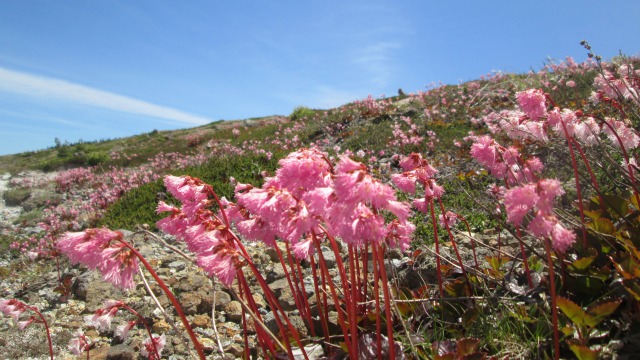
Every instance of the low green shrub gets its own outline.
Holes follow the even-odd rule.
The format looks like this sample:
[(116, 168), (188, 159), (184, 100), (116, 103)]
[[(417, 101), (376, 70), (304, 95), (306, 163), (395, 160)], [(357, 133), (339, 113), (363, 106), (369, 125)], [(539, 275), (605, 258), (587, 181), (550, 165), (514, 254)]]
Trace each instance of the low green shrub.
[(3, 194), (3, 198), (7, 206), (18, 206), (28, 199), (31, 193), (31, 191), (27, 189), (21, 188), (16, 188), (7, 190)]
[(293, 111), (289, 117), (292, 121), (295, 121), (300, 120), (305, 118), (309, 121), (314, 116), (316, 112), (313, 110), (307, 107), (301, 106), (297, 106)]
[[(275, 171), (278, 159), (283, 155), (275, 155), (270, 159), (263, 155), (255, 155), (251, 155), (223, 157), (214, 159), (203, 165), (171, 172), (175, 176), (188, 175), (198, 178), (213, 186), (219, 197), (226, 197), (232, 200), (234, 187), (230, 182), (230, 176), (242, 183), (261, 184), (263, 180), (261, 173), (265, 171), (271, 175)], [(156, 206), (161, 197), (167, 196), (166, 203), (177, 202), (167, 195), (162, 180), (154, 182), (146, 184), (130, 191), (110, 207), (103, 218), (98, 222), (98, 226), (105, 226), (115, 229), (133, 229), (142, 224), (148, 224), (152, 230), (156, 230), (155, 223), (167, 214), (155, 214)]]

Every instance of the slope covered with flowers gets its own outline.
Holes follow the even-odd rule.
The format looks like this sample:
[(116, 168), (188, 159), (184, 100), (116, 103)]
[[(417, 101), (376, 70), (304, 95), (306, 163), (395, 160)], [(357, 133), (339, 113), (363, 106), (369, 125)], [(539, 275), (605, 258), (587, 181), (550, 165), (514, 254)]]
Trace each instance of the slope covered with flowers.
[[(118, 166), (115, 162), (133, 155), (112, 153), (113, 164), (60, 171), (55, 180), (57, 192), (66, 200), (44, 209), (38, 234), (24, 221), (2, 231), (15, 255), (26, 254), (33, 261), (97, 269), (105, 279), (122, 289), (135, 288), (140, 264), (153, 274), (149, 265), (116, 228), (156, 228), (182, 243), (194, 265), (248, 301), (243, 309), (254, 324), (262, 322), (262, 315), (248, 294), (253, 283), (260, 285), (277, 324), (274, 330), (254, 325), (255, 342), (264, 356), (290, 356), (318, 342), (327, 355), (360, 358), (567, 357), (589, 359), (633, 351), (640, 297), (640, 230), (637, 149), (640, 144), (640, 63), (631, 57), (604, 63), (586, 45), (590, 61), (579, 64), (569, 59), (525, 75), (492, 73), (478, 80), (457, 85), (432, 86), (428, 91), (388, 98), (367, 98), (329, 111), (298, 108), (290, 117), (200, 130), (183, 137), (191, 153), (156, 153), (137, 166)], [(299, 313), (312, 336), (306, 339), (289, 319), (246, 249), (248, 243), (276, 249)], [(150, 332), (142, 355), (160, 356), (165, 339)], [(323, 249), (328, 249), (337, 259), (337, 271), (326, 267)], [(200, 342), (181, 314), (195, 351), (202, 357)], [(314, 272), (309, 288), (299, 286), (305, 266)], [(152, 208), (133, 220), (140, 199)], [(85, 349), (80, 334), (72, 346), (81, 354)], [(29, 189), (35, 183), (26, 178), (13, 187)], [(15, 307), (3, 299), (7, 314), (15, 317)], [(328, 326), (335, 307), (336, 328)]]

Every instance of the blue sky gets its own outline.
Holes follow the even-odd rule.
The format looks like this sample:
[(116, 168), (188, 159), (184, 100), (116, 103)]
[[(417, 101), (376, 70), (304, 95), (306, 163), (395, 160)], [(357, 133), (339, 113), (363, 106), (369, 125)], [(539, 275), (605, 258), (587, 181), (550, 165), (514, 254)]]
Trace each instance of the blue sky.
[(422, 91), (433, 82), (454, 83), (475, 79), (494, 70), (517, 73), (541, 68), (547, 58), (586, 60), (586, 53), (578, 43), (585, 38), (605, 60), (621, 51), (628, 55), (640, 54), (640, 1), (625, 0), (593, 1), (284, 1), (13, 1), (5, 0), (0, 3), (0, 155), (52, 147), (55, 138), (71, 142), (128, 136), (150, 131), (191, 127), (222, 119), (229, 120), (277, 114), (288, 115), (297, 105), (327, 109), (370, 95), (394, 95), (400, 87), (406, 92)]

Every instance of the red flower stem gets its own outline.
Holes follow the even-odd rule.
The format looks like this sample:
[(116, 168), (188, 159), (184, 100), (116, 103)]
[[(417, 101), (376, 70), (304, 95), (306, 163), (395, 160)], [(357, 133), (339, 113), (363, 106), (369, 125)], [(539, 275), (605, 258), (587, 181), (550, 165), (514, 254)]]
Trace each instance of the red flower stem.
[(324, 232), (328, 239), (332, 249), (334, 252), (341, 280), (341, 282), (345, 299), (345, 303), (350, 303), (350, 294), (348, 286), (348, 280), (342, 259), (341, 253), (338, 248), (336, 240), (329, 233), (324, 227), (320, 225), (319, 228)]
[(356, 306), (356, 310), (360, 307), (358, 303), (363, 300), (362, 297), (362, 274), (359, 254), (361, 254), (357, 247), (354, 247), (353, 262), (355, 263), (356, 279), (355, 278), (356, 283), (353, 285), (356, 290), (355, 295), (353, 301)]
[(547, 238), (544, 240), (547, 256), (548, 268), (548, 272), (550, 288), (551, 305), (552, 315), (553, 336), (554, 348), (554, 359), (559, 360), (560, 354), (559, 339), (558, 316), (556, 301), (555, 275), (553, 261), (551, 254), (551, 249), (550, 242)]
[(615, 136), (621, 149), (623, 153), (624, 158), (627, 164), (627, 169), (632, 184), (631, 185), (634, 190), (634, 196), (636, 197), (636, 201), (640, 204), (640, 196), (638, 193), (636, 180), (635, 179), (633, 167), (630, 161), (630, 159), (625, 147), (620, 137), (613, 127), (607, 122), (600, 119), (610, 130)]
[(391, 312), (390, 294), (384, 261), (384, 252), (385, 250), (383, 246), (379, 246), (373, 245), (374, 249), (378, 247), (377, 252), (378, 262), (382, 283), (386, 285), (382, 287), (384, 296), (385, 306), (385, 312), (387, 327), (387, 332), (389, 352), (389, 359), (395, 359), (395, 343), (393, 339), (393, 320)]
[(45, 328), (45, 329), (47, 336), (49, 351), (51, 360), (55, 359), (54, 358), (54, 355), (52, 342), (51, 338), (50, 331), (47, 321), (37, 308), (38, 307), (32, 306), (28, 306), (29, 309), (36, 313), (41, 320)]
[(600, 206), (604, 213), (606, 213), (606, 208), (604, 204), (604, 199), (602, 193), (600, 192), (599, 185), (590, 165), (590, 164), (585, 155), (583, 151), (581, 146), (575, 141), (576, 148), (580, 154), (589, 174), (591, 181), (597, 194), (599, 198)]
[(124, 240), (119, 240), (134, 253), (156, 281), (172, 304), (176, 310), (197, 352), (200, 359), (205, 360), (206, 358), (201, 345), (191, 327), (182, 309), (180, 304), (161, 278), (157, 274), (143, 256), (134, 248)]
[[(326, 294), (324, 291), (321, 298), (320, 290), (318, 284), (318, 278), (315, 261), (313, 256), (310, 256), (310, 260), (312, 271), (314, 284), (314, 288), (316, 297), (316, 305), (320, 319), (326, 343), (329, 344), (330, 342), (328, 326), (328, 322), (326, 318), (327, 306), (327, 301)], [(324, 286), (324, 274), (322, 274), (322, 280)], [(327, 288), (323, 286), (323, 290)]]
[(350, 279), (351, 301), (345, 305), (347, 305), (350, 329), (351, 335), (351, 339), (354, 353), (358, 354), (358, 341), (357, 318), (357, 294), (356, 277), (355, 260), (354, 249), (353, 245), (348, 245), (348, 253), (350, 264), (349, 269), (350, 275)]
[[(363, 289), (361, 289), (362, 293), (364, 296), (363, 301), (365, 302), (367, 301), (368, 287), (368, 266), (369, 258), (368, 260), (369, 248), (369, 243), (365, 244), (364, 250), (362, 253), (362, 258), (363, 280), (362, 278)], [(362, 305), (361, 309), (360, 309), (363, 313), (366, 309), (366, 305)]]
[[(248, 338), (248, 336), (243, 336), (244, 344), (244, 357), (249, 360), (250, 356)], [(245, 316), (245, 310), (243, 306), (241, 310), (242, 323), (242, 327), (245, 334), (247, 334), (247, 324)], [(244, 297), (244, 286), (239, 286), (239, 295), (241, 298)], [(261, 343), (263, 343), (262, 342), (259, 336), (258, 338)], [(262, 346), (263, 350), (264, 353), (264, 346)], [(243, 274), (238, 275), (242, 277)], [(215, 321), (215, 318), (211, 320)], [(239, 282), (240, 284), (240, 279)]]
[[(300, 339), (297, 330), (295, 329), (286, 315), (279, 302), (269, 287), (264, 278), (250, 258), (247, 258), (247, 262), (251, 269), (255, 277), (263, 291), (268, 303), (273, 310), (274, 316), (277, 322), (278, 316), (276, 310), (281, 313), (289, 331), (284, 331), (284, 328), (281, 329), (284, 335), (291, 334), (301, 350), (305, 360), (308, 360), (308, 356)], [(253, 301), (253, 297), (247, 296), (249, 301)], [(291, 348), (289, 345), (286, 350), (291, 353)]]
[(473, 291), (471, 287), (471, 283), (469, 279), (463, 263), (455, 241), (447, 220), (445, 216), (445, 210), (441, 199), (439, 197), (438, 201), (441, 211), (443, 217), (443, 221), (450, 240), (452, 244), (463, 275), (465, 277), (470, 296), (473, 295)]
[[(254, 319), (254, 325), (256, 321), (262, 324), (259, 326), (255, 326), (257, 333), (264, 343), (266, 343), (272, 354), (277, 354), (272, 340), (275, 340), (281, 349), (286, 349), (284, 344), (283, 344), (272, 334), (268, 334), (263, 327), (265, 325), (259, 311), (258, 310), (257, 305), (253, 297), (248, 295), (252, 294), (245, 277), (244, 273), (241, 269), (238, 275), (238, 286), (241, 293), (236, 295), (241, 299), (246, 297), (246, 307), (245, 311), (249, 311)], [(278, 316), (274, 311), (274, 318), (279, 327), (281, 332), (283, 328)], [(261, 332), (257, 332), (259, 328)], [(263, 349), (263, 353), (267, 351)]]
[(295, 288), (297, 292), (295, 293), (298, 299), (299, 305), (297, 305), (300, 312), (301, 317), (308, 322), (310, 327), (312, 323), (308, 304), (306, 300), (306, 291), (303, 280), (304, 281), (299, 264), (299, 260), (293, 257), (290, 250), (289, 243), (286, 243), (288, 260), (290, 264), (291, 269), (290, 269), (294, 283)]
[[(228, 235), (233, 239), (241, 251), (243, 256), (259, 284), (264, 294), (269, 305), (273, 311), (276, 322), (278, 319), (276, 309), (282, 314), (290, 333), (291, 334), (301, 350), (305, 360), (309, 360), (297, 332), (286, 315), (279, 302), (266, 282), (264, 278), (251, 259), (251, 258), (246, 249), (242, 243), (233, 232), (228, 231)], [(252, 297), (248, 296), (248, 301), (253, 301)], [(288, 333), (281, 328), (283, 335)], [(289, 346), (286, 350), (290, 351)]]
[(160, 359), (160, 354), (156, 346), (156, 344), (153, 338), (152, 332), (145, 320), (139, 313), (129, 306), (125, 304), (122, 304), (121, 307), (122, 307), (130, 312), (138, 318), (140, 323), (142, 323), (146, 330), (150, 338), (154, 351), (156, 354), (158, 359)]
[[(375, 312), (376, 316), (376, 334), (382, 334), (381, 325), (380, 309), (379, 288), (379, 284), (380, 278), (379, 274), (378, 265), (377, 249), (375, 245), (372, 248), (372, 253), (373, 257), (372, 261), (373, 265), (374, 285)], [(382, 359), (381, 354), (382, 346), (381, 337), (377, 335), (376, 340), (376, 350), (377, 358), (380, 360)]]
[[(292, 276), (287, 268), (286, 264), (285, 264), (283, 255), (277, 244), (274, 247), (278, 256), (290, 289), (291, 289), (292, 295), (294, 299), (296, 307), (301, 310), (301, 313), (305, 312), (300, 303), (299, 294), (297, 286), (297, 282), (295, 280), (295, 277), (293, 282), (290, 277)], [(289, 247), (288, 243), (285, 243), (287, 248), (287, 252), (289, 264), (291, 265), (291, 259), (289, 251)], [(296, 286), (294, 286), (294, 282), (296, 283)]]
[(315, 327), (313, 326), (313, 322), (312, 318), (310, 305), (308, 299), (307, 293), (301, 266), (300, 264), (300, 260), (296, 258), (295, 261), (296, 267), (298, 274), (298, 278), (301, 279), (302, 292), (302, 303), (303, 301), (305, 311), (307, 315), (307, 319), (312, 337), (316, 337)]
[(528, 283), (529, 288), (533, 290), (533, 283), (531, 278), (530, 271), (528, 263), (528, 260), (521, 235), (520, 228), (519, 226), (516, 226), (516, 232), (518, 239), (521, 252), (523, 258), (523, 262)]
[(583, 247), (587, 248), (588, 245), (587, 240), (587, 234), (585, 225), (585, 221), (583, 205), (583, 199), (580, 185), (579, 180), (580, 179), (576, 161), (575, 154), (573, 148), (573, 142), (572, 138), (568, 133), (566, 126), (562, 120), (560, 122), (562, 125), (565, 136), (569, 149), (573, 168), (577, 194), (578, 198), (578, 202), (580, 213), (582, 234), (583, 236)]
[(218, 196), (212, 186), (208, 186), (209, 190), (210, 188), (209, 194), (213, 196), (218, 206), (223, 217), (224, 222), (228, 229), (229, 227), (230, 229), (230, 223)]
[[(533, 284), (528, 263), (528, 258), (524, 247), (523, 242), (521, 235), (519, 226), (516, 226), (516, 229), (517, 239), (519, 242), (519, 244), (522, 256), (526, 275), (529, 288), (533, 289)], [(504, 179), (506, 189), (509, 189), (510, 187), (506, 177)], [(515, 266), (515, 261), (514, 264)]]
[(437, 271), (438, 283), (440, 298), (443, 298), (444, 294), (443, 288), (443, 284), (441, 270), (441, 264), (439, 246), (439, 241), (437, 225), (435, 214), (435, 206), (432, 197), (429, 200), (430, 205), (430, 209), (433, 227), (435, 244), (436, 258)]
[(334, 305), (338, 314), (338, 322), (342, 330), (346, 347), (351, 358), (355, 359), (357, 354), (352, 353), (351, 341), (348, 335), (348, 331), (345, 322), (344, 315), (344, 311), (340, 305), (340, 301), (337, 295), (334, 283), (329, 272), (319, 243), (315, 242), (316, 248), (318, 252), (319, 259), (319, 263), (321, 270), (325, 275), (334, 301)]
[[(299, 309), (301, 317), (307, 321), (310, 327), (312, 333), (314, 333), (312, 327), (312, 323), (309, 306), (306, 300), (306, 290), (304, 286), (302, 273), (297, 258), (294, 260), (291, 254), (289, 242), (285, 242), (287, 253), (287, 259), (289, 263), (294, 286), (292, 286), (291, 281), (289, 283), (296, 306)], [(315, 333), (311, 335), (315, 337)]]
[(462, 220), (466, 227), (469, 234), (469, 236), (472, 246), (472, 251), (474, 259), (475, 269), (477, 271), (479, 267), (476, 254), (475, 240), (472, 235), (470, 230), (470, 226), (466, 220), (462, 216), (458, 215), (458, 217)]

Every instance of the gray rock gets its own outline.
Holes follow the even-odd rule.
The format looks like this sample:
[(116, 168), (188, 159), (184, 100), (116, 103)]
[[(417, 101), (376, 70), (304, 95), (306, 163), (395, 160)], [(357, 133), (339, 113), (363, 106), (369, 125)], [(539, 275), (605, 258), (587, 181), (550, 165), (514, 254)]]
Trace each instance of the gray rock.
[(167, 267), (176, 271), (180, 271), (185, 269), (186, 268), (186, 264), (184, 261), (176, 260), (178, 261), (174, 261), (168, 264)]
[(119, 344), (110, 347), (107, 353), (106, 358), (108, 360), (131, 360), (136, 359), (137, 354), (135, 350), (131, 347), (127, 345), (123, 344)]

